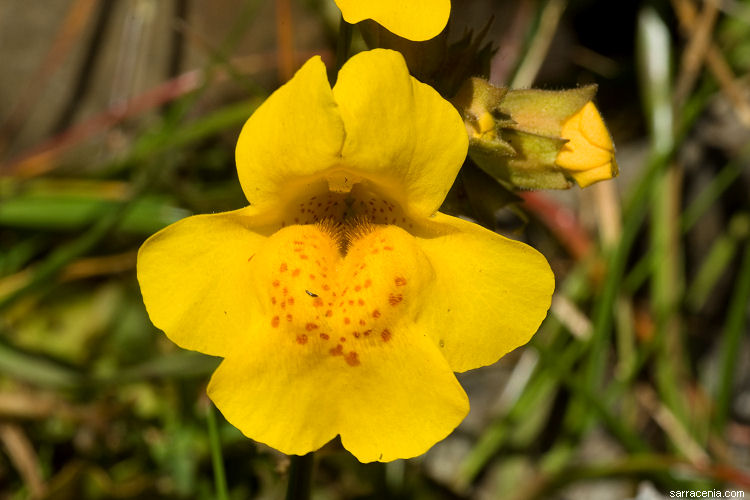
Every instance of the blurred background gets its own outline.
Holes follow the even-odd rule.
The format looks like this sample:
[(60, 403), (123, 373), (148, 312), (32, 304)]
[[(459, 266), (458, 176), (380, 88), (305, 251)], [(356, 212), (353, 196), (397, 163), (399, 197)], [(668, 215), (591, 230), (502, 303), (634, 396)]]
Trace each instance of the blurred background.
[[(455, 0), (447, 40), (459, 47), (469, 32), (493, 48), (484, 70), (494, 84), (555, 89), (598, 83), (597, 102), (615, 140), (621, 176), (583, 190), (508, 193), (468, 161), (443, 208), (539, 248), (550, 261), (558, 281), (551, 312), (532, 341), (492, 366), (458, 376), (471, 397), (472, 411), (462, 426), (425, 455), (409, 461), (361, 465), (334, 441), (317, 453), (313, 499), (663, 499), (676, 490), (750, 491), (750, 345), (747, 326), (750, 294), (750, 0), (615, 2), (588, 0)], [(136, 250), (149, 235), (184, 216), (241, 208), (245, 203), (234, 168), (234, 145), (241, 126), (257, 105), (315, 53), (334, 66), (340, 12), (331, 0), (44, 0), (0, 0), (0, 195), (0, 499), (142, 499), (281, 498), (285, 491), (289, 458), (245, 438), (226, 422), (205, 396), (205, 384), (220, 360), (177, 348), (149, 323), (135, 277)], [(355, 29), (354, 50), (366, 48)]]

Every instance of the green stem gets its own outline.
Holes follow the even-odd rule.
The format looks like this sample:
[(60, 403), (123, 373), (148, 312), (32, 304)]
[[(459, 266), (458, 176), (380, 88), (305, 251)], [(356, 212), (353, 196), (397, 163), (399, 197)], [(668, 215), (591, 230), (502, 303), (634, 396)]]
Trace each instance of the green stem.
[(223, 460), (222, 455), (222, 450), (215, 413), (214, 405), (209, 403), (207, 410), (207, 421), (212, 463), (213, 467), (217, 500), (228, 500), (228, 493)]
[(345, 21), (342, 16), (340, 20), (340, 25), (337, 43), (336, 62), (336, 72), (337, 74), (348, 58), (351, 45), (353, 28), (351, 24)]
[(286, 497), (286, 500), (309, 500), (311, 496), (311, 488), (314, 459), (314, 454), (312, 452), (301, 456), (291, 455), (291, 465), (289, 473), (289, 480)]
[(721, 371), (718, 392), (716, 399), (716, 410), (715, 423), (719, 430), (723, 430), (728, 419), (734, 379), (742, 337), (745, 327), (746, 321), (745, 317), (748, 301), (750, 301), (750, 242), (746, 242), (738, 277), (729, 307), (727, 318), (723, 331), (721, 347)]

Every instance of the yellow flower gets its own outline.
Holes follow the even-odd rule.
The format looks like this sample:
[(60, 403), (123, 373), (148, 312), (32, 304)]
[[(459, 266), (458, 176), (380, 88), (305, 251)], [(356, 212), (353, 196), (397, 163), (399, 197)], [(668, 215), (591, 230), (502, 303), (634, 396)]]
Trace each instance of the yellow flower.
[(343, 18), (348, 22), (353, 24), (367, 19), (371, 19), (380, 24), (393, 33), (401, 37), (415, 41), (422, 41), (430, 39), (438, 35), (445, 27), (448, 21), (451, 6), (449, 0), (411, 0), (406, 2), (398, 0), (335, 0), (342, 13)]
[(618, 169), (614, 156), (614, 145), (602, 118), (594, 104), (590, 100), (563, 124), (561, 137), (567, 140), (558, 154), (556, 160), (556, 164), (563, 168), (575, 179), (579, 186), (584, 187), (599, 181), (609, 179), (617, 175)]
[(146, 307), (154, 324), (179, 346), (225, 358), (209, 382), (208, 394), (229, 421), (249, 437), (289, 454), (304, 454), (340, 435), (343, 446), (363, 462), (418, 456), (452, 431), (468, 413), (468, 400), (453, 373), (489, 364), (530, 339), (545, 315), (553, 288), (553, 277), (545, 259), (533, 249), (465, 221), (436, 212), (458, 172), (467, 150), (467, 137), (460, 115), (430, 87), (410, 77), (403, 59), (397, 52), (377, 50), (353, 56), (342, 69), (332, 90), (320, 58), (311, 59), (252, 115), (241, 132), (236, 153), (240, 182), (250, 205), (237, 211), (189, 217), (152, 236), (139, 251), (138, 278)]

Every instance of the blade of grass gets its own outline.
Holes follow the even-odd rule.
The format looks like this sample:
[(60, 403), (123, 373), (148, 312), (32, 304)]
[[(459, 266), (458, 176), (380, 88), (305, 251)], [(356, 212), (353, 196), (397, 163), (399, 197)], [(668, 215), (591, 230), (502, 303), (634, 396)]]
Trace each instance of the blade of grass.
[[(675, 414), (684, 422), (687, 418), (687, 406), (681, 381), (685, 372), (684, 363), (684, 348), (681, 343), (679, 318), (676, 314), (676, 307), (682, 291), (679, 267), (680, 258), (678, 229), (676, 223), (679, 212), (680, 171), (677, 165), (671, 162), (656, 177), (650, 187), (651, 203), (653, 210), (649, 227), (652, 252), (651, 267), (651, 306), (654, 316), (660, 348), (656, 359), (655, 374), (660, 395)], [(639, 13), (638, 26), (638, 57), (641, 88), (646, 115), (648, 119), (652, 150), (659, 155), (674, 148), (675, 119), (672, 105), (673, 99), (670, 73), (672, 54), (669, 27), (652, 8), (645, 8)]]
[[(47, 196), (31, 195), (5, 199), (0, 206), (0, 227), (9, 227), (58, 232), (83, 230), (104, 215), (117, 209), (121, 202), (112, 200), (66, 196)], [(188, 211), (175, 207), (160, 197), (144, 196), (134, 201), (130, 210), (123, 216), (118, 228), (119, 232), (134, 234), (149, 235), (182, 218), (191, 215)]]
[[(744, 149), (738, 156), (726, 164), (692, 201), (680, 215), (680, 228), (684, 234), (691, 230), (704, 214), (721, 196), (741, 174), (750, 155), (750, 146)], [(627, 293), (632, 294), (640, 288), (649, 276), (652, 257), (650, 248), (631, 268), (623, 284), (623, 288)]]
[(208, 402), (206, 410), (206, 415), (212, 464), (213, 468), (216, 496), (216, 500), (228, 500), (228, 495), (225, 471), (222, 454), (222, 447), (217, 424), (214, 405)]
[(730, 302), (726, 322), (721, 336), (720, 373), (719, 384), (716, 396), (716, 409), (714, 421), (715, 426), (719, 431), (723, 431), (728, 419), (734, 384), (734, 380), (740, 348), (741, 340), (746, 327), (746, 315), (747, 307), (750, 302), (750, 243), (746, 242), (735, 288)]
[(5, 376), (11, 377), (41, 386), (58, 389), (69, 389), (79, 386), (83, 381), (82, 374), (53, 361), (22, 352), (4, 343), (0, 343), (0, 372)]
[(686, 294), (686, 304), (692, 311), (697, 311), (703, 307), (721, 276), (725, 274), (742, 244), (747, 238), (750, 227), (750, 216), (746, 213), (741, 213), (733, 216), (729, 223), (729, 228), (727, 232), (716, 238)]

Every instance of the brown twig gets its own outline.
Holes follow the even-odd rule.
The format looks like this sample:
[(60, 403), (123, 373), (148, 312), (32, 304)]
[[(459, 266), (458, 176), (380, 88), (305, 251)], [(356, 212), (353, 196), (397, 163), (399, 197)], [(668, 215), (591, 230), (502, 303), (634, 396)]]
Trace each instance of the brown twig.
[(590, 237), (571, 210), (557, 203), (544, 194), (536, 192), (524, 192), (518, 194), (525, 200), (525, 207), (537, 217), (553, 234), (574, 259), (581, 260), (590, 254), (593, 246)]
[(294, 44), (293, 35), (293, 26), (290, 0), (276, 0), (276, 28), (278, 56), (278, 74), (280, 82), (285, 82), (291, 78), (295, 70)]
[[(15, 100), (15, 105), (7, 117), (0, 126), (0, 141), (9, 141), (15, 132), (25, 120), (38, 100), (39, 96), (49, 83), (54, 81), (53, 76), (70, 54), (71, 50), (84, 28), (88, 24), (98, 2), (94, 0), (76, 0), (71, 5), (45, 57), (23, 87), (22, 93)], [(5, 144), (0, 142), (0, 150), (4, 149)]]
[[(0, 176), (11, 176), (15, 175), (26, 178), (38, 176), (48, 172), (56, 167), (56, 162), (60, 155), (82, 142), (109, 130), (124, 120), (166, 104), (200, 87), (205, 77), (204, 70), (193, 70), (182, 74), (122, 103), (117, 103), (88, 119), (44, 141), (39, 145), (4, 164), (0, 164)], [(276, 65), (275, 52), (270, 52), (233, 59), (231, 64), (244, 70), (256, 72), (272, 68)], [(314, 55), (320, 55), (327, 64), (332, 61), (332, 52), (324, 50), (313, 50), (297, 54), (298, 62)], [(226, 72), (216, 73), (215, 82), (227, 78)]]
[(41, 497), (44, 493), (45, 487), (38, 458), (33, 446), (21, 427), (17, 424), (5, 422), (0, 422), (0, 440), (7, 451), (10, 460), (18, 471), (29, 491), (31, 499), (36, 499)]
[(159, 106), (195, 89), (200, 85), (203, 75), (202, 71), (196, 70), (181, 75), (125, 102), (113, 105), (104, 111), (88, 119), (45, 141), (37, 147), (5, 165), (0, 165), (0, 175), (17, 175), (23, 177), (33, 177), (46, 173), (54, 168), (56, 159), (63, 153), (75, 145), (110, 128), (128, 118)]
[[(750, 104), (745, 97), (741, 88), (737, 83), (731, 68), (715, 43), (710, 43), (706, 56), (706, 62), (710, 70), (718, 82), (724, 93), (732, 104), (735, 112), (742, 124), (750, 129)], [(695, 7), (690, 0), (672, 0), (672, 4), (679, 21), (681, 28), (685, 31), (692, 31), (698, 21), (698, 15)]]
[(693, 88), (701, 68), (704, 64), (712, 42), (712, 34), (718, 15), (719, 0), (706, 0), (701, 14), (697, 18), (690, 30), (690, 38), (682, 54), (680, 70), (676, 83), (673, 99), (675, 109), (680, 110)]

